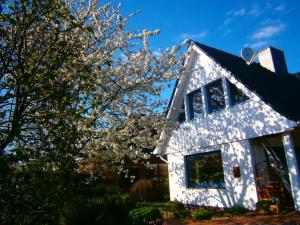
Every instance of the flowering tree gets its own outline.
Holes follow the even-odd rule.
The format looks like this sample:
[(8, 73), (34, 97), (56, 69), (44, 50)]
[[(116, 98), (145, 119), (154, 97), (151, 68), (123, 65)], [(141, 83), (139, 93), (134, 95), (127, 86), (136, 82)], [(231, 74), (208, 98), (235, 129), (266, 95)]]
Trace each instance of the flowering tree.
[(152, 53), (148, 45), (148, 39), (160, 32), (143, 30), (142, 32), (126, 30), (126, 25), (132, 15), (121, 17), (121, 6), (115, 7), (111, 2), (101, 6), (96, 0), (1, 0), (0, 5), (1, 16), (0, 25), (0, 148), (0, 224), (58, 224), (69, 205), (77, 199), (80, 188), (85, 182), (78, 181), (74, 172), (80, 162), (95, 159), (106, 163), (122, 165), (124, 158), (145, 157), (145, 149), (151, 149), (156, 143), (157, 137), (162, 130), (171, 126), (161, 115), (164, 102), (160, 97), (165, 83), (181, 73), (183, 56), (179, 56), (180, 46), (161, 51), (159, 55)]
[(130, 31), (125, 29), (131, 15), (123, 17), (120, 11), (122, 6), (115, 7), (111, 2), (101, 6), (97, 0), (81, 1), (72, 0), (58, 1), (38, 1), (25, 0), (21, 1), (4, 1), (1, 5), (1, 23), (0, 114), (0, 160), (8, 158), (14, 162), (25, 163), (37, 158), (47, 161), (47, 165), (53, 168), (69, 165), (74, 166), (82, 156), (97, 156), (101, 158), (120, 162), (126, 156), (131, 158), (145, 155), (143, 150), (154, 146), (161, 128), (166, 128), (168, 123), (160, 115), (162, 107), (165, 103), (160, 97), (166, 81), (173, 79), (181, 72), (183, 55), (178, 59), (178, 51), (181, 46), (161, 51), (159, 55), (153, 54), (148, 45), (148, 38), (159, 33), (159, 31)]

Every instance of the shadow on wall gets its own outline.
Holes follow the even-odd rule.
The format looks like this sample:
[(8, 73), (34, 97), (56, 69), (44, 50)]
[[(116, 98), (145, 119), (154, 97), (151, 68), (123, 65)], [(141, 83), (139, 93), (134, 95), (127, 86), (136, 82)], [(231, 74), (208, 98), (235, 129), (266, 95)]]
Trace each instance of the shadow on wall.
[[(210, 188), (187, 188), (185, 171), (184, 156), (180, 154), (169, 155), (168, 158), (169, 162), (170, 180), (170, 190), (171, 200), (177, 200), (186, 204), (205, 205), (207, 206), (230, 207), (238, 204), (254, 210), (257, 199), (254, 174), (252, 164), (252, 160), (248, 142), (244, 142), (242, 143), (235, 143), (223, 145), (218, 148), (208, 148), (196, 151), (198, 153), (221, 149), (222, 153), (224, 174), (225, 188), (214, 189)], [(234, 166), (240, 166), (241, 176), (240, 178), (234, 178), (232, 170)], [(247, 147), (249, 150), (243, 152), (243, 147)]]
[[(206, 56), (202, 55), (199, 55), (194, 66), (195, 69), (188, 77), (186, 90), (182, 93), (187, 94), (202, 87), (215, 80), (224, 77), (224, 73), (228, 79), (244, 93), (248, 96), (250, 100), (218, 111), (213, 113), (206, 114), (201, 118), (194, 119), (186, 123), (181, 124), (180, 128), (176, 131), (174, 131), (169, 143), (168, 153), (174, 153), (188, 150), (192, 151), (199, 148), (216, 145), (224, 143), (249, 139), (274, 133), (279, 133), (295, 126), (296, 123), (287, 119), (276, 112), (269, 106), (263, 102), (253, 93), (243, 86), (231, 75)], [(183, 98), (179, 94), (177, 98)], [(176, 113), (175, 109), (172, 113)]]
[(259, 100), (258, 101), (252, 100), (248, 100), (247, 102), (210, 114), (202, 118), (195, 119), (189, 122), (183, 123), (177, 131), (174, 131), (169, 143), (168, 153), (174, 153), (184, 151), (192, 151), (195, 149), (203, 147), (216, 145), (229, 142), (243, 140), (263, 136), (274, 133), (280, 133), (294, 126), (293, 122), (289, 121), (282, 116), (275, 112), (268, 106), (264, 104)]
[[(202, 55), (196, 60), (194, 67), (197, 69), (191, 73), (187, 85), (185, 95), (215, 80), (223, 77), (226, 72), (226, 77), (249, 97), (249, 100), (239, 104), (231, 106), (213, 113), (207, 114), (202, 117), (181, 124), (178, 130), (174, 131), (169, 141), (166, 151), (169, 163), (169, 172), (170, 192), (171, 200), (178, 200), (187, 204), (198, 204), (211, 206), (230, 207), (236, 204), (241, 204), (251, 209), (255, 208), (255, 204), (257, 201), (257, 196), (252, 148), (248, 140), (254, 138), (277, 133), (281, 133), (294, 127), (297, 124), (287, 119), (275, 111), (268, 105), (261, 101), (257, 96), (242, 85), (233, 77), (227, 72), (206, 56)], [(222, 154), (225, 184), (225, 189), (194, 189), (186, 187), (185, 161), (183, 156), (199, 153), (212, 151), (221, 150)], [(240, 166), (241, 178), (234, 178), (232, 170), (234, 166)]]

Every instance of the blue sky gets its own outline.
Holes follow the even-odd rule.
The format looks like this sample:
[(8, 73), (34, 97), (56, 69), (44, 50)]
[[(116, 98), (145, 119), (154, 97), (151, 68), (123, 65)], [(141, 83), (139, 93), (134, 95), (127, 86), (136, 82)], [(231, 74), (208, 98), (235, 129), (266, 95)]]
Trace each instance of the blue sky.
[(219, 49), (238, 55), (243, 47), (248, 46), (258, 50), (270, 45), (284, 51), (289, 72), (295, 73), (300, 71), (300, 4), (300, 0), (264, 0), (259, 1), (231, 0), (224, 1), (220, 0), (201, 1), (197, 0), (174, 0), (170, 1), (164, 0), (123, 0), (123, 11), (125, 15), (134, 11), (140, 11), (139, 14), (132, 18), (127, 28), (140, 30), (147, 29), (151, 30), (160, 29), (161, 33), (157, 36), (152, 38), (150, 43), (153, 50), (160, 48), (165, 48), (180, 43), (184, 38), (189, 38)]

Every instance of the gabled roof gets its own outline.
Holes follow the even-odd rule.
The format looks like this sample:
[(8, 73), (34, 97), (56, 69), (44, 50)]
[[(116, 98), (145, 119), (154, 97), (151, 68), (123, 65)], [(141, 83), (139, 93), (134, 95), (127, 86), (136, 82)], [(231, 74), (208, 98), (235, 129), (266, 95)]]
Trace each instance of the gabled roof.
[(269, 105), (276, 111), (287, 118), (294, 121), (300, 121), (300, 81), (295, 75), (287, 74), (280, 76), (266, 69), (257, 63), (252, 63), (251, 65), (247, 65), (245, 61), (240, 57), (231, 54), (196, 42), (192, 42), (222, 67), (227, 70), (239, 81), (250, 90), (258, 95), (263, 101)]

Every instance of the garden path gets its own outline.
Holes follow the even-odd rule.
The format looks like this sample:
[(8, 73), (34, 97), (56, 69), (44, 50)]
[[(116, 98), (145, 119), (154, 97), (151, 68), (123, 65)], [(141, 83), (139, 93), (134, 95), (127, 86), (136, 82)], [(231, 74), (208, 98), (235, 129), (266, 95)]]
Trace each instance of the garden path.
[(209, 220), (196, 221), (191, 219), (180, 219), (182, 220), (176, 219), (168, 220), (168, 225), (222, 225), (257, 225), (267, 225), (265, 224), (272, 225), (300, 225), (300, 212), (289, 212), (289, 213), (278, 215), (266, 216), (268, 215), (250, 216), (244, 216), (228, 218), (220, 218)]

